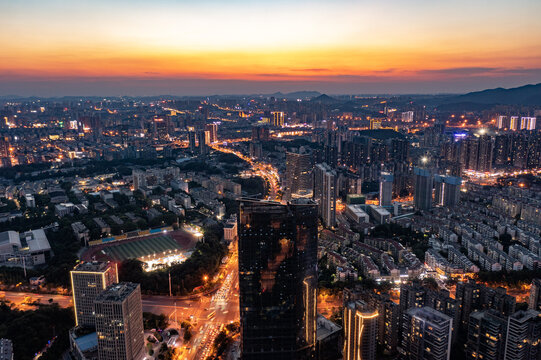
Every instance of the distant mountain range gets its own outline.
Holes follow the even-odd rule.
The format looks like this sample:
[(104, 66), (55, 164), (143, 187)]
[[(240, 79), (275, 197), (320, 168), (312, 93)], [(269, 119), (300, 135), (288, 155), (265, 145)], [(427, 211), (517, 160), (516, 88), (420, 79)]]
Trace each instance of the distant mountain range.
[[(441, 110), (457, 110), (457, 109), (478, 111), (490, 108), (495, 105), (508, 105), (541, 106), (541, 83), (533, 85), (529, 85), (513, 88), (498, 88), (468, 93), (461, 95), (426, 95), (421, 97), (427, 104), (435, 106)], [(176, 96), (170, 95), (138, 97), (144, 99), (190, 99), (213, 98), (268, 97), (293, 100), (298, 99), (309, 100), (314, 103), (329, 105), (337, 105), (341, 107), (348, 107), (347, 101), (324, 94), (317, 91), (297, 91), (286, 93), (278, 92), (270, 94), (232, 95), (194, 96)], [(38, 97), (23, 97), (15, 95), (8, 95), (4, 96), (0, 96), (0, 100), (17, 99), (38, 99)], [(62, 100), (80, 98), (75, 96), (49, 98)], [(83, 96), (82, 98), (92, 99), (93, 98), (99, 99), (102, 97), (92, 96)], [(351, 101), (351, 106), (356, 107), (356, 103)]]
[(327, 104), (332, 104), (339, 103), (343, 102), (339, 100), (329, 96), (325, 94), (321, 94), (323, 95), (320, 95), (311, 99), (310, 101), (314, 103)]
[(297, 92), (293, 92), (287, 93), (277, 92), (272, 94), (264, 95), (265, 96), (273, 96), (277, 98), (296, 99), (309, 99), (317, 97), (321, 95), (321, 93), (316, 91), (295, 91)]
[(514, 105), (537, 106), (541, 106), (541, 82), (540, 84), (530, 85), (507, 89), (503, 88), (489, 89), (481, 91), (468, 93), (463, 95), (453, 96), (444, 99), (441, 103), (446, 105), (457, 104), (465, 105), (470, 103), (473, 108), (476, 105)]

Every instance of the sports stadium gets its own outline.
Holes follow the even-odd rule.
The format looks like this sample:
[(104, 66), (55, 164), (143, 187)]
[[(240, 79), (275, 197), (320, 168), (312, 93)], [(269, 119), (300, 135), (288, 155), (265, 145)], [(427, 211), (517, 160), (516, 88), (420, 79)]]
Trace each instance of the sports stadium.
[(180, 263), (187, 259), (191, 254), (196, 244), (201, 238), (200, 234), (195, 233), (186, 229), (172, 230), (172, 228), (156, 229), (136, 232), (112, 238), (107, 238), (92, 242), (90, 248), (85, 251), (81, 257), (82, 261), (94, 261), (92, 260), (121, 262), (128, 259), (137, 259), (145, 263), (145, 270), (150, 271), (155, 270), (173, 263)]

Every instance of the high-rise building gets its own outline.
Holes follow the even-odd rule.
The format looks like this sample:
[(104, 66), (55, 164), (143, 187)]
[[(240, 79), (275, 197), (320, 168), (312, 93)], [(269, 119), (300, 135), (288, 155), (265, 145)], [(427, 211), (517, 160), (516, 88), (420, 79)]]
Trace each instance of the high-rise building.
[(509, 117), (504, 115), (500, 115), (497, 117), (496, 124), (497, 128), (500, 129), (508, 129), (509, 127)]
[(14, 358), (13, 349), (13, 345), (11, 340), (2, 338), (1, 340), (0, 338), (0, 360), (13, 360)]
[(497, 166), (503, 166), (510, 165), (512, 160), (511, 156), (512, 154), (512, 137), (508, 133), (502, 134), (496, 136), (494, 146), (494, 164)]
[(451, 207), (457, 205), (459, 201), (460, 193), (460, 187), (462, 183), (462, 179), (459, 177), (444, 175), (437, 175), (434, 177), (435, 187), (435, 204), (440, 206)]
[(147, 185), (146, 182), (146, 175), (145, 171), (138, 169), (133, 169), (132, 172), (133, 182), (133, 186), (134, 190), (137, 190)]
[(205, 126), (205, 130), (208, 131), (209, 131), (209, 138), (210, 136), (209, 142), (212, 143), (218, 141), (217, 131), (218, 129), (218, 125), (213, 123), (209, 124), (206, 124)]
[(105, 262), (98, 262), (84, 262), (77, 265), (70, 273), (76, 324), (76, 326), (83, 326), (94, 327), (95, 323), (94, 310), (94, 301), (101, 292), (111, 285), (118, 282), (117, 268), (114, 264)]
[(252, 128), (252, 141), (267, 141), (270, 139), (269, 128), (268, 126), (255, 126), (253, 127)]
[(470, 314), (468, 326), (466, 349), (466, 358), (471, 359), (496, 360), (503, 360), (505, 352), (505, 344), (507, 329), (507, 321), (502, 314), (494, 310), (486, 310), (484, 311), (477, 311)]
[(193, 153), (194, 153), (196, 149), (196, 135), (195, 131), (190, 131), (188, 132), (188, 136), (189, 150)]
[(515, 312), (516, 302), (516, 298), (506, 293), (506, 289), (502, 287), (496, 288), (490, 288), (472, 281), (468, 282), (459, 282), (456, 287), (455, 297), (460, 305), (461, 311), (461, 329), (466, 330), (467, 328), (470, 314), (476, 310), (480, 310), (493, 309), (505, 315), (509, 315)]
[(138, 360), (142, 358), (144, 350), (144, 334), (140, 285), (133, 283), (124, 282), (112, 285), (98, 295), (95, 301), (95, 308), (96, 330), (98, 342), (98, 354), (99, 360)]
[(477, 164), (476, 170), (482, 172), (488, 172), (492, 171), (492, 167), (494, 150), (494, 141), (492, 137), (488, 135), (484, 135), (479, 137), (479, 144)]
[(9, 157), (9, 142), (4, 139), (5, 138), (0, 138), (0, 158), (5, 158)]
[(379, 206), (391, 206), (392, 201), (393, 187), (394, 176), (390, 173), (382, 172), (380, 177), (379, 192)]
[(535, 130), (536, 126), (536, 117), (521, 117), (520, 122), (520, 130)]
[(515, 131), (517, 131), (519, 128), (519, 117), (517, 116), (511, 116), (510, 118), (510, 122), (509, 129)]
[(285, 200), (287, 200), (298, 197), (303, 197), (312, 196), (312, 158), (311, 154), (305, 151), (302, 147), (298, 152), (286, 152), (285, 190), (284, 193)]
[(385, 293), (381, 294), (368, 289), (356, 290), (351, 290), (346, 288), (343, 293), (344, 303), (355, 302), (355, 300), (363, 300), (371, 308), (376, 310), (378, 314), (378, 327), (377, 340), (378, 344), (386, 355), (392, 355), (396, 353), (399, 341), (400, 323), (400, 308), (398, 304), (391, 300), (390, 295)]
[(541, 356), (541, 313), (533, 310), (524, 311), (520, 310), (509, 316), (508, 320), (504, 360), (538, 360)]
[(369, 125), (371, 130), (374, 130), (381, 129), (381, 125), (382, 123), (381, 119), (377, 118), (371, 118), (370, 121)]
[(414, 198), (414, 204), (416, 209), (421, 210), (429, 210), (432, 206), (433, 177), (433, 176), (431, 171), (423, 168), (414, 167), (414, 172), (415, 179)]
[(313, 194), (314, 200), (319, 204), (319, 213), (326, 227), (334, 227), (336, 220), (336, 192), (337, 174), (330, 166), (325, 163), (321, 163), (316, 165), (314, 169), (314, 178), (313, 183), (314, 187)]
[(284, 112), (280, 112), (276, 111), (271, 113), (272, 119), (272, 125), (275, 127), (283, 127), (285, 122), (285, 116)]
[(537, 311), (541, 312), (541, 279), (537, 278), (539, 279), (534, 279), (531, 285), (528, 303), (528, 308)]
[(354, 360), (358, 359), (369, 360), (376, 360), (377, 333), (378, 327), (378, 313), (375, 309), (371, 308), (364, 301), (358, 300), (356, 301), (347, 303), (344, 308), (343, 322), (344, 324), (344, 345), (343, 356), (344, 360)]
[(205, 155), (209, 153), (209, 149), (208, 145), (210, 144), (210, 132), (205, 130), (199, 130), (197, 134), (198, 136), (198, 141), (199, 151), (200, 155)]
[(286, 205), (280, 203), (243, 199), (239, 205), (239, 290), (241, 337), (241, 360), (308, 359), (313, 356), (316, 340), (317, 262), (317, 205), (309, 199), (296, 199)]
[(413, 122), (414, 116), (414, 112), (412, 111), (401, 112), (401, 121), (404, 122), (409, 122), (407, 123)]
[(426, 359), (439, 360), (450, 360), (450, 355), (452, 324), (452, 319), (448, 316), (429, 307), (423, 307), (421, 308), (411, 308), (405, 314), (403, 320), (402, 343), (401, 350), (403, 354), (407, 359), (416, 360)]

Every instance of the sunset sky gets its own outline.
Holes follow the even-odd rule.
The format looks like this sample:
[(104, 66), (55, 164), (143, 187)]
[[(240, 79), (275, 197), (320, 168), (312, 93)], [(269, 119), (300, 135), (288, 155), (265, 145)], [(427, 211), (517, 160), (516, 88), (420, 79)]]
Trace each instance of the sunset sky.
[(348, 0), (318, 1), (200, 0), (194, 1), (82, 0), (0, 0), (0, 94), (52, 96), (61, 95), (196, 95), (285, 92), (300, 90), (316, 90), (333, 94), (346, 93), (406, 93), (461, 92), (501, 86), (508, 87), (541, 82), (541, 0)]

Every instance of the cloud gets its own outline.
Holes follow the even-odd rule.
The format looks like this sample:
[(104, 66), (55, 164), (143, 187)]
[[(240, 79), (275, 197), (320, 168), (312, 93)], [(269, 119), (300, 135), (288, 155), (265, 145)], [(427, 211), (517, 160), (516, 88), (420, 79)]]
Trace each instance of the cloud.
[(424, 74), (439, 75), (437, 74), (446, 75), (470, 75), (491, 72), (495, 71), (500, 69), (499, 68), (491, 67), (454, 67), (452, 68), (434, 69), (430, 69), (417, 71), (417, 74)]
[(327, 72), (331, 71), (331, 69), (325, 68), (307, 68), (303, 69), (291, 69), (291, 71), (298, 72)]
[(515, 68), (495, 67), (452, 67), (454, 68), (435, 69), (431, 69), (416, 71), (415, 74), (420, 75), (436, 75), (460, 77), (469, 76), (502, 76), (537, 75), (541, 74), (541, 68), (527, 68), (519, 67)]

